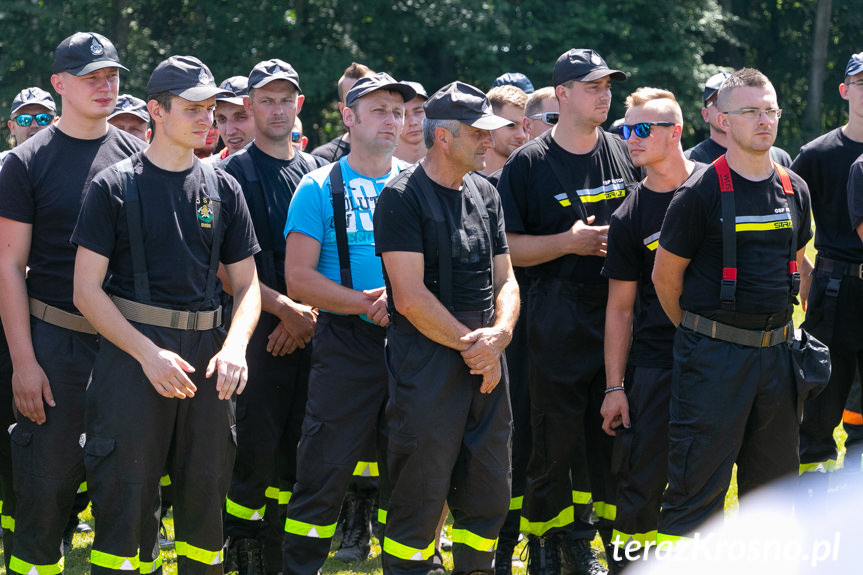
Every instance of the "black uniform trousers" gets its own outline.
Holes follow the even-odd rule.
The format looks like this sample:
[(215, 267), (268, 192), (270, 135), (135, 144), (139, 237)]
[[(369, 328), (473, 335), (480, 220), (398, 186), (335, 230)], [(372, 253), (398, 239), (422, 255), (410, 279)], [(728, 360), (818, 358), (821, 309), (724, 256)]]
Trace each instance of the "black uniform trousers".
[(307, 397), (311, 350), (310, 346), (283, 356), (274, 356), (266, 350), (268, 337), (280, 322), (276, 316), (263, 312), (247, 348), (247, 361), (249, 372), (249, 380), (246, 391), (236, 399), (237, 454), (227, 499), (224, 532), (231, 541), (242, 538), (256, 539), (264, 548), (268, 571), (277, 572), (281, 570), (284, 510), (291, 496), (291, 490), (296, 479), (296, 455)]
[[(386, 575), (424, 575), (430, 570), (437, 537), (436, 527), (445, 501), (453, 516), (453, 575), (491, 571), (498, 534), (507, 512), (511, 493), (509, 444), (511, 433), (511, 414), (504, 362), (500, 384), (489, 394), (480, 394), (481, 376), (471, 374), (459, 352), (431, 341), (420, 333), (403, 317), (396, 313), (388, 330), (387, 365), (390, 375), (390, 396), (386, 412), (389, 437), (388, 462), (392, 489), (383, 548), (383, 568)], [(453, 314), (472, 330), (491, 323), (491, 312)]]
[(785, 343), (765, 348), (753, 348), (710, 338), (679, 326), (675, 338), (669, 429), (668, 486), (663, 496), (659, 525), (658, 541), (673, 540), (690, 534), (715, 513), (722, 512), (735, 461), (737, 465), (738, 494), (741, 498), (756, 488), (786, 475), (796, 476), (798, 464), (798, 424), (795, 382), (792, 369), (790, 348)]
[(613, 539), (616, 543), (625, 544), (630, 539), (642, 546), (648, 542), (655, 542), (662, 494), (667, 482), (668, 436), (669, 407), (672, 373), (670, 368), (645, 367), (635, 366), (630, 369), (626, 387), (631, 427), (617, 431), (614, 448), (613, 467), (617, 481), (616, 504)]
[[(834, 470), (838, 454), (833, 436), (834, 428), (841, 422), (846, 400), (856, 372), (863, 372), (863, 280), (849, 276), (831, 275), (816, 268), (812, 281), (804, 326), (810, 333), (828, 345), (830, 352), (831, 376), (827, 386), (819, 395), (805, 402), (803, 419), (800, 429), (800, 453), (801, 471), (813, 471), (820, 465), (830, 471)], [(838, 295), (832, 297), (827, 292), (831, 281), (839, 283)]]
[[(562, 529), (578, 539), (593, 539), (596, 527), (610, 531), (616, 512), (614, 501), (614, 482), (611, 471), (612, 438), (602, 431), (600, 411), (605, 385), (603, 346), (607, 286), (589, 286), (552, 278), (538, 278), (533, 281), (529, 295), (528, 328), (533, 449), (528, 467), (521, 531), (530, 535), (543, 536), (551, 530)], [(597, 525), (591, 525), (591, 494), (598, 521)]]
[[(11, 441), (8, 433), (3, 433), (0, 442), (0, 526), (3, 530), (3, 538), (4, 559), (8, 573), (10, 560), (13, 553), (14, 537), (15, 498), (13, 488), (13, 478), (11, 458)], [(4, 339), (0, 344), (0, 430), (8, 430), (11, 425), (15, 423), (14, 408), (14, 401), (11, 382), (13, 370), (8, 346)]]
[(46, 422), (39, 426), (21, 415), (11, 434), (11, 449), (16, 503), (14, 532), (15, 536), (14, 552), (8, 563), (12, 571), (25, 574), (35, 567), (40, 574), (51, 575), (62, 572), (62, 535), (71, 513), (77, 492), (85, 477), (81, 440), (85, 429), (85, 391), (98, 346), (97, 336), (75, 332), (31, 317), (31, 337), (36, 359), (48, 378), (56, 405), (52, 408), (45, 404)]
[(284, 540), (284, 573), (292, 575), (315, 575), (326, 560), (345, 492), (359, 462), (368, 460), (369, 445), (384, 445), (382, 418), (387, 396), (387, 376), (384, 361), (385, 329), (355, 316), (344, 316), (323, 312), (319, 316), (314, 337), (308, 397), (300, 442), (297, 451), (297, 480), (287, 510)]
[(203, 377), (210, 359), (221, 349), (225, 336), (223, 327), (199, 332), (132, 324), (161, 348), (174, 351), (195, 367), (195, 372), (187, 374), (198, 389), (194, 397), (183, 399), (167, 398), (158, 394), (135, 359), (106, 340), (102, 341), (87, 394), (87, 439), (84, 447), (89, 489), (96, 521), (95, 538), (91, 552), (91, 573), (117, 573), (139, 570), (143, 573), (157, 572), (161, 565), (158, 543), (151, 548), (139, 548), (139, 541), (153, 542), (153, 535), (142, 531), (158, 528), (160, 478), (166, 469), (172, 480), (175, 534), (178, 573), (221, 575), (223, 555), (222, 511), (230, 480), (236, 445), (233, 400), (219, 400), (215, 373), (209, 378)]

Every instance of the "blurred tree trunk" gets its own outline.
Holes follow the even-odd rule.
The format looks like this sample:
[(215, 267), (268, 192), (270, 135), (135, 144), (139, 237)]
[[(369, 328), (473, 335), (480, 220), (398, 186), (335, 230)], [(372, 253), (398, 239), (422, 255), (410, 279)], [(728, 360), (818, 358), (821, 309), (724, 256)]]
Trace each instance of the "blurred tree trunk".
[(803, 120), (802, 131), (803, 137), (808, 141), (820, 135), (822, 130), (821, 113), (821, 106), (823, 95), (823, 89), (826, 66), (832, 6), (832, 0), (819, 0), (816, 10), (816, 16), (812, 47), (812, 54), (809, 78), (806, 110)]

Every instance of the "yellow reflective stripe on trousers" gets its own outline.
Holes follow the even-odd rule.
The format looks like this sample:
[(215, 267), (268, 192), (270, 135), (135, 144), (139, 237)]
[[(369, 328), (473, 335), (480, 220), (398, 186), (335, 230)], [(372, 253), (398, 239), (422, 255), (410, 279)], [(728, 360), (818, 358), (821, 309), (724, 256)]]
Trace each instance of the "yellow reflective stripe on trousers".
[(403, 560), (408, 560), (419, 561), (426, 560), (434, 554), (435, 547), (433, 541), (424, 549), (415, 548), (404, 545), (386, 536), (384, 537), (383, 552)]
[(87, 492), (88, 487), (87, 486), (87, 481), (80, 483), (77, 493), (83, 493)]
[(379, 507), (378, 509), (377, 518), (378, 522), (383, 525), (386, 525), (387, 521), (387, 510)]
[(292, 497), (292, 491), (280, 491), (278, 498), (278, 505), (287, 505)]
[(829, 459), (829, 460), (804, 464), (800, 464), (799, 469), (799, 475), (809, 472), (834, 472), (837, 468), (837, 459)]
[(333, 538), (337, 526), (337, 522), (330, 525), (316, 525), (299, 521), (287, 517), (285, 528), (285, 532), (300, 536), (314, 538)]
[(166, 487), (171, 485), (171, 480), (170, 476), (166, 474), (160, 478), (160, 485)]
[(265, 493), (265, 497), (272, 500), (276, 501), (280, 505), (286, 505), (290, 500), (292, 496), (292, 491), (281, 491), (276, 487), (271, 486), (266, 489)]
[(545, 522), (531, 522), (522, 516), (520, 520), (520, 531), (526, 534), (539, 536), (543, 535), (552, 528), (563, 527), (574, 523), (574, 508), (570, 506), (561, 511), (557, 516), (550, 520)]
[(96, 566), (114, 570), (131, 571), (137, 571), (140, 567), (139, 556), (126, 557), (115, 555), (92, 549), (90, 555), (90, 560), (91, 564)]
[(643, 546), (647, 543), (655, 544), (657, 540), (657, 531), (655, 530), (645, 533), (640, 533), (628, 534), (614, 529), (612, 533), (612, 543), (616, 545), (624, 545), (631, 540)]
[(15, 520), (13, 517), (6, 515), (2, 515), (0, 518), (0, 526), (3, 530), (7, 530), (13, 533), (15, 532)]
[(379, 470), (378, 463), (376, 462), (358, 461), (355, 468), (353, 475), (363, 477), (379, 477)]
[(671, 551), (681, 544), (692, 541), (692, 539), (684, 536), (679, 536), (660, 533), (657, 533), (656, 542), (658, 547), (661, 546), (664, 550)]
[(28, 563), (13, 555), (10, 560), (9, 565), (9, 570), (26, 575), (58, 575), (63, 572), (64, 560), (62, 557), (56, 564), (44, 565), (35, 565)]
[(254, 509), (246, 507), (235, 502), (229, 498), (226, 498), (226, 510), (228, 514), (241, 519), (252, 521), (260, 521), (264, 519), (266, 506), (259, 509)]
[(509, 507), (510, 511), (514, 510), (518, 510), (522, 509), (523, 505), (523, 496), (518, 496), (520, 497), (515, 497), (511, 499)]
[(604, 519), (612, 521), (616, 519), (616, 505), (606, 503), (601, 501), (595, 501), (593, 505), (595, 511), (598, 518)]
[(143, 575), (148, 575), (155, 572), (162, 567), (162, 559), (160, 555), (155, 561), (149, 562), (140, 562), (140, 573)]
[(452, 531), (452, 542), (455, 544), (461, 544), (466, 545), (480, 552), (494, 552), (498, 539), (490, 539), (482, 537), (465, 529), (454, 529)]
[(265, 493), (265, 497), (269, 499), (278, 500), (279, 496), (279, 488), (271, 486), (266, 489)]
[(592, 493), (588, 492), (584, 492), (572, 490), (573, 504), (584, 505), (589, 504), (592, 497)]
[(212, 551), (200, 548), (181, 541), (175, 541), (175, 549), (177, 556), (184, 556), (189, 559), (208, 565), (217, 565), (222, 563), (223, 559), (223, 550)]

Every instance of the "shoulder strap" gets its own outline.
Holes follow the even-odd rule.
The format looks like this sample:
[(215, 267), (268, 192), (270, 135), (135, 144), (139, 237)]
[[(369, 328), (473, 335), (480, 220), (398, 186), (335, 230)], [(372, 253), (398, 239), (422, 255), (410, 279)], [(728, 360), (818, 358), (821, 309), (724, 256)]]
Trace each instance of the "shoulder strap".
[(713, 162), (719, 180), (722, 218), (722, 246), (723, 262), (722, 277), (720, 287), (720, 301), (722, 309), (726, 311), (734, 311), (736, 303), (736, 298), (735, 294), (737, 281), (736, 252), (736, 214), (731, 173), (724, 154)]
[(123, 198), (128, 228), (133, 271), (135, 298), (141, 303), (151, 303), (151, 297), (148, 272), (146, 262), (142, 229), (142, 220), (138, 184), (134, 171), (133, 158), (129, 157), (120, 162), (115, 166), (120, 177)]
[(485, 204), (471, 173), (467, 173), (463, 179), (465, 187), (468, 193), (468, 198), (471, 200), (482, 219), (488, 240), (489, 258), (489, 271), (493, 295), (492, 300), (494, 304), (494, 239), (495, 235), (491, 227), (490, 219)]
[(432, 186), (431, 181), (420, 164), (417, 164), (414, 174), (418, 174), (417, 180), (420, 190), (419, 199), (434, 221), (437, 234), (439, 263), (439, 297), (442, 304), (449, 309), (453, 310), (452, 247), (450, 234), (440, 201)]
[(273, 235), (271, 229), (265, 191), (254, 160), (248, 147), (236, 155), (236, 161), (240, 166), (245, 181), (249, 188), (246, 192), (252, 201), (247, 202), (252, 215), (261, 252), (256, 260), (260, 265), (260, 281), (269, 286), (275, 288), (277, 284), (276, 280), (277, 276), (275, 271), (274, 248), (272, 240)]
[(213, 232), (213, 237), (211, 249), (209, 267), (205, 291), (205, 303), (209, 303), (213, 298), (217, 281), (217, 275), (220, 257), (221, 245), (225, 230), (222, 224), (221, 209), (222, 205), (215, 168), (209, 163), (201, 162), (205, 181), (205, 191), (210, 198), (213, 214), (212, 228)]
[(571, 180), (570, 175), (560, 160), (551, 152), (546, 138), (551, 139), (550, 130), (536, 139), (537, 143), (544, 149), (546, 158), (558, 182), (565, 193), (571, 205), (576, 212), (578, 218), (587, 223), (588, 215), (579, 197), (575, 191), (576, 187)]
[(781, 183), (789, 205), (789, 210), (792, 222), (792, 236), (790, 248), (789, 263), (788, 263), (791, 282), (791, 287), (790, 294), (792, 301), (796, 302), (796, 297), (799, 293), (801, 279), (797, 264), (797, 240), (799, 232), (799, 227), (800, 217), (795, 195), (791, 182), (790, 177), (784, 167), (774, 161), (774, 167), (779, 175)]
[(336, 161), (330, 171), (329, 177), (331, 190), (331, 196), (334, 215), (334, 225), (340, 271), (341, 285), (353, 289), (347, 231), (345, 204), (345, 186), (341, 171), (341, 161)]

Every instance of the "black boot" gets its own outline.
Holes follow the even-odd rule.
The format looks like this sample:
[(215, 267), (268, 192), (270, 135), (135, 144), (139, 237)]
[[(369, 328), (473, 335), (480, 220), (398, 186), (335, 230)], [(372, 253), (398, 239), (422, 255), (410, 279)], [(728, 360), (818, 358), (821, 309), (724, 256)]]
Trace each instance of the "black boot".
[(347, 512), (343, 526), (343, 534), (340, 546), (332, 558), (347, 563), (364, 561), (368, 556), (370, 550), (371, 526), (371, 514), (374, 503), (373, 499), (357, 496), (353, 493), (349, 492), (346, 497), (346, 504), (345, 508)]
[(512, 575), (512, 557), (515, 547), (515, 545), (508, 541), (504, 541), (500, 540), (497, 548), (495, 552), (494, 563), (494, 575)]
[(557, 537), (553, 536), (538, 536), (530, 535), (528, 539), (528, 557), (527, 570), (529, 575), (561, 575), (560, 551)]
[(261, 545), (257, 540), (249, 538), (240, 538), (231, 542), (226, 555), (225, 568), (225, 572), (235, 571), (240, 575), (265, 575), (265, 571), (261, 549)]
[(590, 541), (585, 539), (570, 539), (564, 536), (558, 536), (562, 539), (560, 543), (562, 570), (564, 575), (607, 575), (608, 571), (599, 561), (590, 545)]

